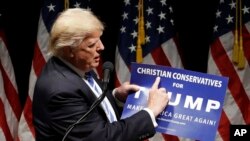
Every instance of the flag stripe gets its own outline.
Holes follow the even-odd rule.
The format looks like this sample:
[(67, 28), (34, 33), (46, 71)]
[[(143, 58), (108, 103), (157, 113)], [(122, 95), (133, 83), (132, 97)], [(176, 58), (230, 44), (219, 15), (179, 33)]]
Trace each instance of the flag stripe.
[(221, 56), (221, 54), (226, 54), (225, 50), (224, 49), (219, 40), (218, 40), (214, 43), (217, 44), (212, 46), (215, 46), (211, 48), (213, 57), (215, 61), (218, 68), (223, 76), (230, 76), (229, 82), (229, 86), (228, 86), (235, 101), (239, 107), (239, 108), (243, 114), (244, 119), (246, 123), (250, 123), (250, 116), (247, 114), (245, 113), (250, 113), (250, 103), (249, 99), (241, 82), (235, 70), (233, 65), (227, 55)]
[(33, 90), (35, 90), (30, 88), (34, 88), (35, 83), (36, 79), (36, 75), (34, 74), (34, 70), (32, 66), (30, 77), (29, 84), (29, 96), (27, 97), (24, 109), (19, 123), (18, 133), (19, 141), (27, 141), (25, 140), (34, 141), (35, 139), (35, 133), (32, 118), (33, 120), (32, 113), (32, 102), (31, 98), (33, 97)]
[[(120, 55), (119, 50), (118, 52), (118, 47), (116, 50), (116, 55), (115, 66), (117, 79), (116, 86), (121, 86), (119, 85), (127, 81), (130, 81), (130, 68), (126, 66), (126, 64)], [(117, 67), (118, 66), (120, 67)]]
[[(208, 66), (208, 73), (225, 76), (229, 77), (229, 82), (222, 113), (221, 118), (218, 129), (218, 132), (216, 140), (220, 141), (221, 140), (226, 141), (230, 140), (230, 125), (242, 125), (250, 123), (250, 115), (249, 117), (250, 109), (250, 86), (249, 88), (250, 80), (250, 67), (249, 63), (250, 49), (249, 50), (250, 42), (250, 36), (249, 32), (250, 26), (250, 18), (249, 14), (250, 6), (250, 1), (245, 0), (241, 1), (243, 6), (238, 10), (242, 13), (242, 35), (237, 36), (243, 39), (243, 47), (244, 55), (246, 62), (244, 68), (239, 70), (237, 64), (232, 62), (232, 57), (233, 53), (235, 53), (233, 49), (235, 44), (236, 35), (235, 34), (235, 17), (236, 17), (235, 12), (237, 6), (235, 1), (227, 0), (223, 0), (225, 1), (220, 1), (219, 6), (216, 13), (216, 20), (214, 28), (214, 34), (215, 40), (211, 44), (209, 55)], [(239, 33), (241, 33), (238, 28)], [(240, 47), (240, 45), (237, 46)]]
[(154, 60), (156, 64), (161, 65), (171, 66), (171, 65), (167, 58), (166, 59), (166, 54), (165, 56), (164, 52), (161, 47), (158, 47), (156, 48), (151, 52), (153, 60)]
[(173, 36), (172, 39), (170, 39), (162, 44), (162, 48), (168, 59), (170, 63), (170, 66), (177, 68), (184, 68), (183, 64), (182, 63), (182, 52), (180, 48), (179, 49), (179, 45), (178, 42), (177, 37)]
[(13, 138), (10, 131), (6, 121), (7, 121), (6, 118), (5, 112), (3, 111), (5, 111), (4, 104), (0, 98), (0, 125), (3, 132), (4, 137), (5, 136), (4, 138), (1, 136), (0, 135), (1, 139), (2, 139), (2, 138), (8, 141), (13, 141)]
[[(26, 119), (26, 121), (30, 130), (31, 130), (31, 132), (35, 138), (35, 134), (33, 126), (32, 119), (33, 119), (32, 114), (31, 114), (27, 112), (25, 112), (24, 115)], [(32, 111), (32, 102), (30, 98), (28, 98), (26, 102), (27, 104), (26, 108), (27, 107), (25, 110), (28, 111)]]
[(5, 37), (2, 31), (0, 31), (0, 42), (1, 46), (0, 51), (0, 58), (1, 64), (0, 66), (2, 71), (2, 75), (4, 82), (4, 86), (6, 95), (11, 106), (17, 119), (19, 119), (21, 114), (21, 105), (19, 99), (15, 77), (14, 70), (12, 64), (11, 59), (8, 52), (7, 48), (5, 44)]
[[(0, 64), (0, 68), (2, 76), (1, 75), (3, 83), (3, 85), (2, 92), (3, 90), (1, 97), (1, 101), (2, 101), (4, 105), (4, 109), (3, 110), (5, 113), (5, 120), (7, 121), (8, 127), (8, 131), (9, 129), (11, 133), (12, 135), (14, 139), (16, 135), (15, 135), (17, 130), (18, 120), (20, 116), (21, 112), (21, 107), (19, 101), (15, 101), (20, 99), (14, 95), (17, 95), (17, 93), (14, 88), (12, 84), (7, 76), (6, 72), (1, 63)], [(16, 100), (11, 100), (14, 98), (16, 98)], [(9, 90), (12, 89), (14, 90)], [(15, 102), (17, 103), (12, 103)]]
[[(16, 89), (12, 84), (13, 84), (9, 78), (13, 77), (14, 76), (9, 77), (7, 76), (8, 74), (5, 72), (7, 71), (9, 72), (10, 70), (3, 71), (5, 70), (2, 65), (2, 64), (0, 64), (0, 68), (2, 71), (2, 76), (4, 83), (4, 89), (6, 94), (6, 98), (7, 98), (10, 105), (10, 106), (14, 112), (13, 112), (15, 115), (17, 119), (19, 119), (21, 114), (21, 108), (18, 95)], [(3, 63), (9, 63), (9, 61), (4, 62), (5, 60), (4, 61), (3, 59)], [(11, 74), (9, 75), (14, 75), (15, 74)], [(9, 67), (8, 65), (7, 67)], [(13, 71), (12, 73), (14, 73)]]
[(178, 137), (176, 136), (165, 134), (163, 134), (163, 136), (164, 140), (169, 141), (167, 140), (172, 141), (179, 141)]
[(250, 22), (248, 22), (248, 24), (247, 22), (243, 28), (243, 35), (244, 33), (243, 37), (243, 41), (245, 42), (243, 42), (244, 54), (246, 58), (248, 64), (250, 67), (250, 52), (249, 54), (250, 50)]
[(34, 54), (33, 65), (32, 63), (34, 71), (37, 76), (41, 73), (42, 69), (46, 62), (46, 60), (45, 60), (41, 51), (38, 44), (37, 43), (34, 50)]
[(19, 99), (16, 82), (15, 77), (14, 68), (13, 68), (11, 59), (6, 44), (5, 35), (2, 29), (0, 29), (0, 81), (0, 85), (1, 89), (0, 93), (1, 111), (1, 126), (2, 130), (5, 135), (5, 137), (0, 137), (8, 141), (16, 140), (17, 136), (17, 132), (18, 124), (21, 113), (21, 105)]
[(230, 122), (228, 118), (227, 117), (227, 116), (223, 110), (222, 111), (221, 116), (220, 123), (218, 127), (218, 131), (220, 134), (221, 138), (225, 141), (229, 141), (229, 136), (230, 132), (229, 130)]

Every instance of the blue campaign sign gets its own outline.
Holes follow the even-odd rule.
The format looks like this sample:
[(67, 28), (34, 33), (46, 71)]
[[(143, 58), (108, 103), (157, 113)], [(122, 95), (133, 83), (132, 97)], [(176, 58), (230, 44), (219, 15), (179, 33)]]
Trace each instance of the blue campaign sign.
[(158, 125), (156, 128), (157, 132), (163, 133), (204, 141), (210, 141), (214, 140), (219, 123), (222, 110), (229, 78), (220, 76), (203, 73), (181, 69), (178, 69), (165, 66), (132, 63), (131, 70), (131, 83), (136, 84), (141, 86), (141, 89), (137, 92), (128, 96), (124, 108), (122, 115), (123, 118), (129, 117), (145, 107), (147, 105), (148, 93), (157, 76), (161, 77), (161, 81), (158, 87), (165, 87), (168, 93), (170, 100), (168, 105), (162, 113), (156, 118)]

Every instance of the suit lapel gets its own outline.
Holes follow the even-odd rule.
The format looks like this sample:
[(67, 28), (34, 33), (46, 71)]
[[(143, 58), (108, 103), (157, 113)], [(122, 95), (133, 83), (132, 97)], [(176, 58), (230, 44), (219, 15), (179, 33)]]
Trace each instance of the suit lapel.
[[(53, 64), (60, 73), (67, 79), (76, 85), (78, 85), (82, 92), (82, 95), (86, 98), (89, 103), (89, 106), (91, 106), (97, 98), (93, 92), (81, 77), (80, 75), (79, 75), (69, 67), (65, 64), (59, 59), (55, 57), (53, 57), (52, 60)], [(109, 92), (107, 92), (106, 96), (110, 102), (115, 112), (117, 117), (119, 117), (119, 112), (117, 108), (117, 106), (111, 93)], [(100, 87), (102, 88), (102, 83), (97, 77), (97, 76), (94, 71), (91, 71), (91, 73), (93, 77)], [(106, 114), (105, 113), (103, 109), (99, 104), (99, 109), (102, 109), (102, 113)], [(107, 118), (106, 115), (105, 117)]]
[(79, 87), (80, 88), (82, 92), (82, 95), (88, 99), (89, 103), (90, 106), (96, 99), (96, 97), (86, 83), (82, 80), (81, 76), (78, 75), (78, 74), (65, 64), (59, 59), (55, 57), (53, 57), (52, 60), (53, 64), (57, 70), (59, 72), (67, 79), (72, 83)]

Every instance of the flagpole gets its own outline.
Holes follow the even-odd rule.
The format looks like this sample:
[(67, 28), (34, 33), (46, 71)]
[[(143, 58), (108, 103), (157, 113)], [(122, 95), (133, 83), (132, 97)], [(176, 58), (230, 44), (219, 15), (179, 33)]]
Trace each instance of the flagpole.
[(144, 43), (145, 45), (145, 36), (144, 21), (143, 6), (143, 0), (139, 0), (138, 7), (138, 33), (137, 42), (136, 57), (136, 61), (137, 63), (141, 63), (143, 60), (143, 56), (142, 47), (141, 47)]
[(240, 69), (244, 69), (245, 64), (245, 60), (243, 46), (243, 42), (242, 29), (242, 25), (243, 27), (242, 22), (242, 10), (241, 12), (242, 4), (242, 0), (239, 0), (239, 19), (240, 17), (239, 21), (239, 25), (240, 23), (239, 28), (240, 31), (239, 35), (240, 33), (239, 38), (240, 36), (239, 41), (239, 56), (238, 60), (239, 58), (238, 69), (242, 70)]
[(239, 46), (238, 39), (239, 41), (238, 36), (238, 0), (236, 0), (235, 16), (236, 17), (235, 22), (235, 30), (234, 37), (235, 35), (234, 40), (233, 54), (233, 58), (232, 59), (235, 64), (238, 64), (239, 60)]
[(234, 64), (237, 65), (238, 69), (244, 69), (245, 64), (245, 60), (243, 47), (243, 43), (242, 28), (242, 10), (241, 12), (242, 4), (242, 0), (236, 0), (236, 4), (235, 17), (236, 17), (235, 24), (235, 34), (233, 52), (233, 57), (232, 59)]

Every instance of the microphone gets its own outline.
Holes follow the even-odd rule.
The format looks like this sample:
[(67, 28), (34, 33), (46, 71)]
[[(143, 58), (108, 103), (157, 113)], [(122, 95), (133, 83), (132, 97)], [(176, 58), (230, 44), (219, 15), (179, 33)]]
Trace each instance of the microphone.
[(102, 82), (103, 84), (102, 89), (103, 87), (103, 92), (93, 103), (88, 111), (74, 123), (70, 125), (66, 131), (66, 132), (63, 137), (62, 140), (63, 141), (65, 141), (68, 135), (77, 124), (78, 124), (88, 116), (102, 101), (105, 97), (106, 96), (107, 88), (109, 81), (110, 77), (110, 73), (113, 71), (114, 67), (112, 63), (107, 61), (103, 65), (103, 82)]
[(103, 66), (103, 91), (106, 91), (107, 87), (108, 84), (110, 79), (110, 75), (114, 68), (113, 64), (110, 62), (108, 61), (104, 63)]

